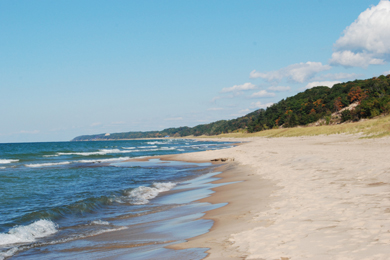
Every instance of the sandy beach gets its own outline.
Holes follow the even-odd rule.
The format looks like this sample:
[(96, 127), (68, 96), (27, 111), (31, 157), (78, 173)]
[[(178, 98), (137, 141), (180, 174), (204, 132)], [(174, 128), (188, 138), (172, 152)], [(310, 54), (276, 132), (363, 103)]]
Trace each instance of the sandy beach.
[(390, 181), (389, 138), (375, 139), (359, 139), (359, 135), (341, 135), (308, 137), (227, 139), (223, 141), (244, 141), (241, 145), (228, 149), (170, 156), (166, 159), (190, 161), (209, 161), (213, 159), (226, 158), (228, 162), (223, 166), (220, 182), (234, 182), (214, 189), (216, 192), (203, 201), (214, 203), (229, 202), (227, 206), (207, 212), (204, 217), (215, 221), (210, 232), (194, 238), (185, 243), (174, 245), (175, 249), (198, 247), (210, 248), (207, 259), (390, 259)]

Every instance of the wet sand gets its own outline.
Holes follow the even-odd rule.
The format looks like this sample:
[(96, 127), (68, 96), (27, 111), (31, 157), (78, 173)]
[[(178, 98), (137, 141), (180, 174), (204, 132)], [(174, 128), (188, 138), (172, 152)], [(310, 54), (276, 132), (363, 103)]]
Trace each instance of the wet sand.
[[(328, 136), (285, 138), (260, 138), (242, 139), (250, 142), (228, 149), (170, 156), (165, 158), (177, 160), (200, 162), (223, 158), (228, 163), (218, 182), (240, 182), (215, 188), (216, 193), (202, 200), (213, 203), (229, 202), (229, 205), (207, 212), (203, 218), (215, 220), (210, 232), (191, 239), (185, 243), (173, 245), (169, 248), (179, 249), (199, 247), (209, 248), (207, 259), (386, 259), (390, 259), (390, 169), (390, 139), (361, 139), (356, 135), (334, 135)], [(224, 141), (237, 141), (237, 139), (224, 139)]]

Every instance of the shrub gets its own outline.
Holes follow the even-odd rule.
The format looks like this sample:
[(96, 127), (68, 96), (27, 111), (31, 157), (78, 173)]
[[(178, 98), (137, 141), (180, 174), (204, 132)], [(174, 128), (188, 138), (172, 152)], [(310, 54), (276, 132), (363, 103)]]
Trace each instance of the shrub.
[(350, 110), (345, 110), (341, 112), (341, 116), (342, 122), (343, 122), (347, 121), (352, 120), (352, 114)]

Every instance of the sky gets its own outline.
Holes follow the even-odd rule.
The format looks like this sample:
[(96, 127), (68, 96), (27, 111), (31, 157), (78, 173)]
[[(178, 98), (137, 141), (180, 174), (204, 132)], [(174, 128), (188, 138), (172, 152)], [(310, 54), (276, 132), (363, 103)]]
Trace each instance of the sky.
[(390, 1), (344, 0), (250, 1), (213, 0), (165, 1), (35, 0), (1, 0), (0, 8), (0, 143), (19, 142), (67, 141), (79, 135), (136, 131), (161, 130), (168, 127), (193, 126), (223, 119), (232, 119), (269, 106), (283, 99), (318, 85), (332, 86), (336, 83), (390, 74)]

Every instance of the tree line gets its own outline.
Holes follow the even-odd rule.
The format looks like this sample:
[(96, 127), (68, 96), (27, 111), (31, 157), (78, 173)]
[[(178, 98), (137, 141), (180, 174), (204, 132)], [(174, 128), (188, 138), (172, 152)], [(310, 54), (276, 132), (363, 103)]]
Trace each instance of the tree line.
[[(107, 136), (105, 134), (89, 135), (85, 135), (76, 137), (71, 141), (92, 140), (111, 140), (143, 138), (176, 137), (208, 135), (215, 135), (243, 130), (251, 133), (274, 128), (285, 127), (304, 126), (322, 119), (326, 119), (327, 124), (332, 113), (341, 111), (341, 122), (350, 121), (357, 121), (363, 118), (371, 118), (383, 114), (388, 114), (390, 111), (390, 74), (363, 80), (357, 80), (336, 84), (332, 87), (320, 86), (308, 89), (291, 97), (282, 100), (265, 109), (260, 109), (238, 118), (230, 120), (222, 120), (207, 124), (198, 125), (194, 127), (188, 127), (168, 128), (160, 131), (113, 133)], [(354, 103), (358, 104), (353, 110), (342, 110), (342, 109)]]

